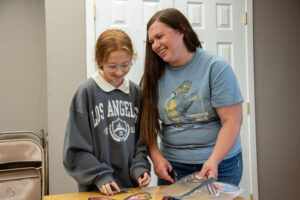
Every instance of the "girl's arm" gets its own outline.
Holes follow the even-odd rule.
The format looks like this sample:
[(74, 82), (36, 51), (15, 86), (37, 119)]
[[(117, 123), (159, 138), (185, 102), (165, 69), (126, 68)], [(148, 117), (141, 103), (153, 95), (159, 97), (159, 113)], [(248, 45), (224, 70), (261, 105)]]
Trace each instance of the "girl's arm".
[(150, 174), (151, 167), (150, 163), (147, 157), (148, 157), (147, 147), (142, 141), (138, 133), (137, 135), (137, 141), (135, 144), (135, 154), (132, 161), (132, 165), (130, 168), (130, 172), (131, 176), (133, 179), (138, 181), (139, 177), (143, 175), (145, 172), (149, 172)]
[(89, 125), (88, 116), (84, 114), (71, 110), (69, 120), (66, 128), (66, 132), (65, 136), (63, 154), (63, 163), (64, 167), (68, 174), (74, 178), (79, 184), (90, 185), (97, 185), (99, 190), (104, 184), (114, 181), (112, 174), (113, 174), (113, 169), (105, 163), (100, 162), (95, 156), (93, 152), (94, 152), (93, 141), (91, 134)]

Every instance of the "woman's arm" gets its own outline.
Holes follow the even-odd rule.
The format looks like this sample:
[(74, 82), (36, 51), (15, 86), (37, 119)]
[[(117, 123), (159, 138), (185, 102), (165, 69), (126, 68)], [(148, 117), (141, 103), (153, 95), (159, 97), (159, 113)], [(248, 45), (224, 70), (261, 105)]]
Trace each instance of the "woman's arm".
[(216, 108), (217, 113), (221, 120), (222, 126), (219, 132), (218, 136), (213, 152), (209, 158), (204, 164), (200, 173), (200, 177), (204, 177), (207, 173), (209, 177), (218, 177), (218, 166), (230, 151), (232, 149), (238, 138), (243, 119), (242, 110), (242, 103), (238, 103), (230, 106)]
[(153, 145), (148, 147), (149, 151), (149, 154), (154, 166), (154, 170), (156, 175), (160, 178), (170, 182), (172, 183), (175, 182), (169, 175), (168, 172), (172, 170), (172, 167), (168, 160), (165, 159), (161, 154), (158, 146), (157, 141)]

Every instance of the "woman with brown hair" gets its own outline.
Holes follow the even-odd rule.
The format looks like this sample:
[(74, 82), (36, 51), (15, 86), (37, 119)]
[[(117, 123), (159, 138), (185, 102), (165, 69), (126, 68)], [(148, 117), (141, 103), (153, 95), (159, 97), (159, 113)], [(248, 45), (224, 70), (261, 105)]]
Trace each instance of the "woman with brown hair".
[[(242, 175), (242, 156), (239, 132), (242, 122), (242, 106), (243, 98), (239, 88), (237, 80), (231, 67), (223, 58), (202, 49), (200, 41), (185, 16), (178, 9), (169, 8), (156, 12), (147, 24), (147, 37), (144, 74), (142, 81), (142, 97), (143, 107), (141, 119), (141, 136), (148, 146), (150, 156), (153, 162), (155, 173), (159, 177), (158, 184), (168, 184), (174, 182), (169, 173), (173, 168), (179, 179), (186, 175), (196, 172), (197, 177), (201, 179), (206, 175), (216, 178), (220, 181), (228, 182), (238, 185)], [(161, 139), (160, 148), (157, 142), (158, 134)]]

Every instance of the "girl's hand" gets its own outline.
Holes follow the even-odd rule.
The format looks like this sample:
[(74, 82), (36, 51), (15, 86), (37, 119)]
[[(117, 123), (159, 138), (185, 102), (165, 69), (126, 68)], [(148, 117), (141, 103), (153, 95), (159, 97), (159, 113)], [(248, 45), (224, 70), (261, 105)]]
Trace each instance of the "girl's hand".
[(149, 172), (144, 172), (144, 173), (140, 175), (138, 179), (139, 187), (144, 187), (148, 185), (151, 181), (151, 176), (150, 178)]
[(112, 182), (104, 184), (100, 189), (100, 193), (101, 192), (106, 195), (109, 196), (115, 195), (114, 194), (114, 193), (112, 189), (112, 187), (114, 188), (116, 192), (120, 192), (120, 190), (118, 186), (115, 181), (112, 181)]

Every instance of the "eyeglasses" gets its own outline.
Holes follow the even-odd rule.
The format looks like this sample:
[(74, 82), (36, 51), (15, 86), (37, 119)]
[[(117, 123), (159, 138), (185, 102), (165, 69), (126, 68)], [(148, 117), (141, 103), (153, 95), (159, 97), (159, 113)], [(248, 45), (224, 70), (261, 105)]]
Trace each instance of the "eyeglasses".
[(116, 65), (118, 64), (107, 63), (103, 65), (108, 68), (110, 71), (115, 72), (120, 68), (122, 72), (125, 72), (129, 70), (132, 65), (132, 61), (127, 62), (129, 63), (124, 64)]

